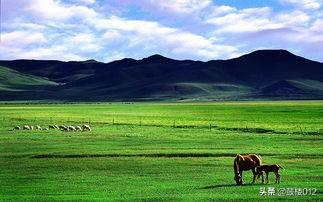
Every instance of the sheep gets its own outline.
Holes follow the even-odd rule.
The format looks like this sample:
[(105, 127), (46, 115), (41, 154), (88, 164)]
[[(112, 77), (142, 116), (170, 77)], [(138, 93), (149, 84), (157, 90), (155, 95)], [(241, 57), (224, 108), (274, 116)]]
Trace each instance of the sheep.
[(42, 130), (42, 128), (38, 125), (36, 125), (35, 128), (35, 130)]
[(60, 125), (59, 128), (60, 129), (63, 131), (68, 131), (68, 127), (64, 126), (65, 125)]
[(50, 129), (48, 128), (44, 128), (41, 130), (46, 130), (46, 131)]
[(56, 129), (54, 125), (49, 125), (49, 129)]
[(21, 129), (20, 126), (16, 126), (11, 130), (20, 130)]
[(63, 129), (67, 126), (61, 125), (57, 126), (60, 128), (58, 129)]
[(82, 125), (82, 130), (85, 131), (91, 131), (91, 129), (89, 125), (85, 124)]
[(30, 126), (26, 125), (24, 125), (23, 128), (23, 130), (30, 130)]
[(34, 126), (30, 126), (30, 130), (34, 130)]
[(76, 128), (73, 126), (68, 126), (68, 131), (76, 131)]
[(77, 126), (75, 127), (77, 131), (82, 131), (82, 127), (81, 126)]

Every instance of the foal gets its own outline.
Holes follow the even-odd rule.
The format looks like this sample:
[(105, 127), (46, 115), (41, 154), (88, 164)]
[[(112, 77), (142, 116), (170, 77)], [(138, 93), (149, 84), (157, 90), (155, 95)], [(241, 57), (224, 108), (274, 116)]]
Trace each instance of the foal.
[(280, 183), (280, 177), (279, 170), (280, 168), (283, 169), (280, 165), (275, 164), (273, 165), (261, 165), (256, 167), (256, 171), (257, 179), (261, 176), (260, 175), (262, 176), (262, 183), (264, 183), (263, 174), (264, 171), (266, 174), (266, 179), (267, 183), (269, 183), (268, 174), (270, 172), (274, 172), (274, 173), (276, 177), (276, 183)]

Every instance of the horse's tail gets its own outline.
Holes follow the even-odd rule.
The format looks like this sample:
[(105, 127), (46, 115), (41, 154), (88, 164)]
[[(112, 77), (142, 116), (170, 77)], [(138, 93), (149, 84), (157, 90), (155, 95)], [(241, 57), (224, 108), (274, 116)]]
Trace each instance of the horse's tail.
[(279, 168), (284, 169), (284, 168), (279, 165), (278, 166)]

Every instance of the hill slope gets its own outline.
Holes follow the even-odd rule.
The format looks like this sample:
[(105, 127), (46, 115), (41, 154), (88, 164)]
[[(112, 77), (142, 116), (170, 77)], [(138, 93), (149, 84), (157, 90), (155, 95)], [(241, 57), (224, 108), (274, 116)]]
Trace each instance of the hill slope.
[(3, 91), (17, 91), (32, 90), (35, 88), (43, 88), (55, 86), (57, 85), (57, 83), (49, 80), (46, 78), (25, 74), (12, 69), (0, 66), (0, 90)]
[(284, 50), (259, 50), (237, 58), (226, 60), (214, 60), (206, 62), (187, 60), (175, 60), (158, 55), (154, 55), (140, 60), (136, 60), (127, 58), (109, 63), (103, 63), (92, 60), (80, 62), (45, 61), (31, 60), (0, 61), (2, 71), (9, 72), (19, 72), (15, 75), (11, 78), (19, 77), (19, 73), (29, 76), (34, 79), (42, 79), (46, 88), (41, 85), (33, 85), (33, 86), (16, 83), (14, 78), (9, 85), (18, 85), (25, 91), (18, 94), (13, 92), (4, 94), (5, 89), (0, 89), (0, 100), (6, 100), (53, 99), (58, 100), (85, 101), (163, 100), (230, 100), (253, 99), (323, 99), (323, 64), (300, 57)]

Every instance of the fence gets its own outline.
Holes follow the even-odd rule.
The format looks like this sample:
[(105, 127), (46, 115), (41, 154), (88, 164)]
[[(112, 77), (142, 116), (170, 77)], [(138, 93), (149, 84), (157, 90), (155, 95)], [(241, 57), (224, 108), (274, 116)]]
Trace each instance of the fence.
[(55, 125), (79, 125), (83, 124), (96, 125), (114, 125), (125, 126), (148, 127), (170, 127), (176, 129), (186, 128), (189, 129), (208, 129), (209, 131), (216, 130), (228, 131), (248, 133), (259, 133), (282, 134), (290, 134), (313, 135), (323, 135), (323, 129), (319, 129), (315, 131), (307, 131), (305, 127), (298, 126), (299, 130), (289, 131), (279, 131), (271, 129), (266, 128), (248, 127), (228, 127), (220, 126), (214, 123), (200, 122), (197, 121), (193, 124), (187, 124), (192, 122), (184, 123), (177, 120), (170, 120), (161, 122), (154, 120), (147, 120), (143, 121), (141, 117), (136, 120), (131, 121), (119, 120), (114, 117), (104, 120), (94, 120), (90, 118), (77, 119), (73, 119), (70, 117), (57, 117), (43, 118), (35, 117), (31, 118), (13, 117), (2, 117), (0, 120), (2, 120), (2, 126), (9, 127), (14, 127), (14, 125)]

